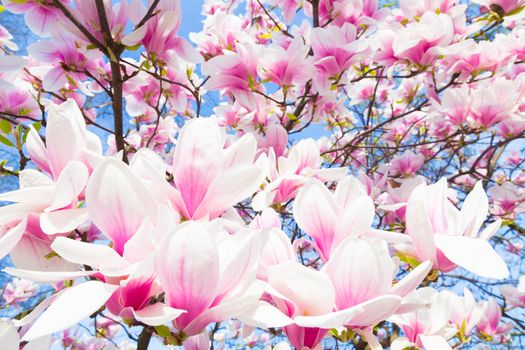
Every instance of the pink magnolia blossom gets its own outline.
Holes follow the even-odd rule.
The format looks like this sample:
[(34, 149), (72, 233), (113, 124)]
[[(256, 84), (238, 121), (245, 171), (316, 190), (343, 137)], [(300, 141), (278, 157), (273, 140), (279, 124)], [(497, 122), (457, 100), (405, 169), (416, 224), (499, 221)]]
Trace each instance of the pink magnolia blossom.
[(428, 305), (412, 312), (390, 317), (389, 320), (400, 326), (406, 336), (396, 338), (392, 344), (392, 350), (402, 350), (408, 347), (415, 347), (420, 349), (435, 350), (449, 350), (453, 348), (446, 341), (452, 335), (448, 328), (448, 323), (450, 315), (450, 304), (448, 300), (448, 295), (444, 293), (440, 293), (433, 289), (428, 287), (419, 289), (409, 294), (407, 298), (424, 301)]
[(408, 252), (421, 261), (432, 259), (435, 268), (444, 271), (451, 271), (458, 265), (478, 275), (489, 278), (505, 278), (509, 273), (506, 264), (491, 246), (488, 240), (500, 226), (500, 221), (492, 222), (480, 235), (479, 231), (488, 213), (488, 199), (482, 187), (482, 182), (476, 183), (472, 192), (466, 197), (461, 210), (456, 209), (447, 198), (447, 184), (444, 178), (437, 183), (429, 186), (422, 184), (415, 188), (409, 199), (406, 210), (406, 223), (407, 231), (413, 242), (413, 252)]
[(236, 99), (244, 106), (248, 108), (253, 99), (249, 91), (261, 88), (257, 84), (257, 77), (258, 57), (261, 53), (261, 48), (253, 44), (247, 45), (242, 45), (238, 44), (236, 47), (236, 52), (225, 50), (223, 54), (215, 57), (211, 59), (202, 65), (203, 73), (210, 76), (206, 84), (207, 88), (212, 90), (219, 89), (226, 89), (231, 92)]
[(173, 201), (176, 207), (184, 218), (200, 219), (204, 217), (215, 218), (234, 204), (246, 198), (256, 190), (262, 182), (262, 176), (264, 175), (254, 163), (256, 148), (256, 141), (252, 134), (247, 134), (228, 147), (224, 148), (226, 135), (223, 129), (219, 128), (216, 121), (211, 119), (195, 119), (186, 123), (179, 136), (173, 159), (173, 167), (174, 183), (177, 190), (176, 196)]
[(313, 139), (305, 139), (290, 148), (286, 156), (281, 156), (276, 159), (274, 149), (270, 150), (267, 160), (268, 172), (267, 176), (271, 181), (252, 199), (252, 206), (257, 210), (261, 210), (274, 203), (283, 203), (295, 197), (298, 191), (306, 182), (310, 178), (315, 178), (324, 181), (333, 181), (342, 178), (346, 173), (346, 169), (336, 168), (321, 168), (322, 161), (318, 147)]
[(42, 114), (37, 103), (31, 94), (31, 90), (27, 84), (21, 83), (12, 84), (6, 81), (0, 80), (0, 111), (9, 114), (15, 115), (21, 118), (26, 117), (35, 118)]
[(513, 322), (508, 322), (500, 325), (502, 314), (501, 308), (493, 297), (488, 300), (481, 302), (481, 307), (484, 311), (484, 313), (477, 325), (478, 331), (482, 333), (483, 335), (488, 337), (493, 338), (504, 335), (511, 330), (514, 326)]
[[(51, 34), (55, 34), (60, 29), (60, 23), (66, 20), (62, 13), (58, 8), (51, 6), (52, 1), (46, 0), (43, 1), (39, 0), (28, 0), (24, 1), (10, 0), (2, 0), (2, 4), (11, 12), (19, 14), (24, 14), (26, 25), (36, 34), (42, 36), (47, 36)], [(62, 3), (67, 4), (70, 0), (60, 0)]]
[(516, 287), (508, 285), (501, 287), (501, 292), (505, 299), (507, 303), (512, 308), (521, 307), (519, 308), (525, 307), (525, 276), (521, 276), (519, 279), (519, 283)]
[(414, 23), (410, 23), (403, 29), (398, 32), (393, 41), (393, 50), (396, 57), (403, 60), (407, 60), (408, 62), (423, 65), (427, 65), (432, 64), (439, 54), (437, 48), (449, 45), (452, 41), (454, 33), (454, 27), (451, 17), (446, 14), (438, 14), (429, 11), (424, 13), (418, 22)]
[(525, 191), (511, 182), (507, 181), (501, 185), (496, 184), (488, 190), (488, 194), (493, 202), (493, 207), (491, 212), (499, 216), (514, 218), (520, 213), (525, 212)]
[(156, 262), (161, 286), (166, 294), (166, 303), (177, 309), (182, 309), (188, 311), (172, 321), (175, 327), (188, 335), (195, 335), (202, 331), (209, 323), (223, 320), (229, 318), (242, 311), (256, 301), (262, 291), (254, 285), (257, 265), (262, 242), (261, 235), (250, 232), (240, 232), (230, 235), (225, 232), (214, 232), (201, 223), (189, 221), (179, 226), (167, 237), (156, 253)]
[(313, 28), (311, 36), (311, 43), (314, 54), (315, 66), (320, 77), (318, 79), (321, 85), (325, 83), (321, 81), (331, 77), (336, 77), (343, 72), (347, 70), (350, 66), (363, 58), (367, 53), (368, 45), (365, 41), (357, 39), (357, 28), (351, 24), (347, 23), (340, 28), (335, 26), (330, 26), (326, 28)]
[(393, 158), (390, 164), (390, 173), (393, 175), (407, 176), (414, 175), (424, 163), (425, 158), (421, 153), (415, 154), (409, 151), (408, 151), (398, 156)]
[(469, 89), (462, 85), (461, 87), (452, 89), (447, 89), (443, 94), (439, 102), (435, 100), (432, 100), (432, 105), (437, 112), (443, 115), (453, 124), (458, 126), (467, 122), (471, 112), (471, 101), (469, 93)]
[(308, 57), (309, 47), (304, 44), (302, 38), (295, 38), (290, 44), (286, 50), (278, 46), (272, 47), (265, 53), (267, 56), (263, 62), (261, 68), (262, 72), (261, 77), (269, 80), (283, 87), (287, 88), (303, 84), (314, 76), (314, 71), (311, 60)]
[[(124, 43), (134, 45), (138, 40), (142, 44), (150, 55), (153, 55), (163, 63), (176, 63), (178, 58), (190, 63), (197, 63), (202, 61), (202, 58), (196, 50), (184, 39), (177, 34), (180, 25), (181, 15), (181, 8), (179, 0), (159, 2), (158, 8), (161, 12), (149, 20), (133, 34), (128, 36)], [(146, 14), (147, 10), (142, 3), (137, 1), (133, 6), (133, 11), (131, 15), (132, 22), (137, 25)]]
[[(483, 127), (489, 127), (510, 117), (513, 113), (516, 106), (516, 100), (518, 96), (516, 91), (514, 82), (504, 79), (497, 79), (489, 84), (483, 85), (471, 90), (470, 94), (472, 102), (471, 109), (472, 115), (472, 119), (474, 123)], [(499, 91), (509, 91), (509, 94), (501, 95)]]
[(35, 295), (38, 290), (38, 286), (31, 281), (17, 278), (15, 278), (7, 284), (4, 288), (3, 294), (2, 296), (6, 304), (18, 304), (28, 300)]
[(310, 180), (299, 193), (294, 204), (294, 216), (300, 228), (314, 240), (321, 258), (327, 262), (333, 252), (344, 239), (350, 236), (356, 237), (366, 233), (370, 230), (374, 217), (374, 207), (372, 199), (367, 195), (363, 186), (354, 177), (346, 177), (340, 181), (334, 193), (330, 192), (319, 180)]
[(473, 0), (473, 2), (485, 7), (485, 8), (489, 8), (492, 9), (491, 5), (492, 6), (497, 6), (501, 8), (503, 10), (504, 14), (507, 14), (520, 7), (524, 5), (525, 5), (525, 2), (522, 0)]
[[(318, 271), (304, 266), (293, 261), (286, 261), (268, 268), (268, 283), (271, 287), (259, 303), (243, 313), (240, 318), (251, 324), (266, 327), (282, 327), (292, 345), (297, 349), (315, 349), (331, 328), (346, 326), (364, 334), (370, 342), (374, 342), (373, 335), (366, 329), (397, 312), (414, 307), (403, 304), (403, 296), (413, 290), (427, 274), (431, 267), (429, 262), (423, 264), (398, 283), (392, 286), (392, 277), (396, 267), (388, 254), (387, 244), (383, 241), (353, 238), (345, 239), (322, 270)], [(368, 273), (366, 269), (374, 269), (374, 273)]]
[(388, 185), (387, 191), (376, 200), (383, 202), (379, 207), (387, 212), (386, 218), (389, 223), (393, 223), (396, 218), (401, 222), (404, 222), (406, 217), (406, 204), (413, 190), (419, 185), (426, 182), (422, 175), (410, 178), (404, 179), (398, 187)]
[(448, 295), (448, 299), (450, 304), (450, 310), (449, 323), (456, 328), (457, 332), (461, 334), (461, 336), (469, 336), (474, 328), (480, 321), (483, 316), (484, 309), (476, 302), (473, 294), (466, 288), (464, 290), (463, 297), (449, 291), (443, 292)]
[(451, 72), (458, 73), (464, 78), (468, 78), (470, 75), (477, 76), (487, 71), (494, 72), (501, 65), (505, 64), (507, 57), (510, 57), (503, 47), (494, 42), (483, 41), (477, 44), (474, 40), (467, 40), (456, 43), (440, 50), (445, 56), (444, 62), (448, 65)]
[(55, 92), (63, 88), (68, 85), (74, 88), (79, 88), (88, 95), (91, 94), (84, 85), (82, 81), (86, 80), (87, 76), (83, 71), (97, 71), (93, 61), (101, 54), (95, 50), (83, 50), (79, 48), (72, 37), (64, 37), (56, 44), (52, 44), (52, 39), (42, 40), (28, 46), (28, 51), (34, 58), (52, 65), (43, 78), (43, 86), (46, 90)]
[(48, 106), (48, 120), (46, 128), (46, 144), (44, 144), (37, 132), (33, 129), (29, 132), (27, 140), (27, 147), (32, 159), (41, 170), (49, 174), (56, 180), (60, 175), (62, 171), (70, 161), (78, 161), (83, 163), (89, 170), (92, 169), (90, 162), (100, 157), (102, 150), (102, 146), (98, 137), (94, 134), (87, 130), (85, 121), (81, 111), (73, 100), (68, 100), (60, 105), (53, 105)]

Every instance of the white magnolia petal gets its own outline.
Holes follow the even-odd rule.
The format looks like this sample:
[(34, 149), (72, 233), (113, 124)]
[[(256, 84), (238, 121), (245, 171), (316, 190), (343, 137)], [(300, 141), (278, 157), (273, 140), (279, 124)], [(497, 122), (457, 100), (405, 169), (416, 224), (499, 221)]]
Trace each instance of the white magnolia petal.
[(99, 309), (111, 296), (118, 286), (112, 285), (97, 281), (89, 281), (65, 290), (35, 322), (22, 339), (27, 341), (36, 339), (49, 334), (66, 329), (78, 323)]
[(166, 323), (175, 319), (182, 314), (186, 312), (185, 310), (176, 309), (162, 303), (155, 303), (157, 304), (150, 305), (140, 310), (134, 311), (133, 312), (135, 319), (145, 324), (152, 326), (157, 326)]
[(33, 281), (38, 282), (49, 283), (67, 280), (70, 280), (78, 278), (92, 275), (96, 273), (95, 271), (59, 271), (55, 272), (39, 271), (34, 271), (7, 267), (2, 271), (16, 277)]
[(508, 277), (509, 271), (504, 261), (492, 247), (488, 241), (481, 239), (468, 237), (444, 235), (439, 234), (434, 236), (437, 247), (441, 250), (446, 257), (454, 263), (479, 276), (489, 278), (502, 279)]

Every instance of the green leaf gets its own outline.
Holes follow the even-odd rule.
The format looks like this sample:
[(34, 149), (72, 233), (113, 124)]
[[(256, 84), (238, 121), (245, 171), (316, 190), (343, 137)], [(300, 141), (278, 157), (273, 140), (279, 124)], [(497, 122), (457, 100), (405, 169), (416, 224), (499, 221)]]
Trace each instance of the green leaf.
[(2, 135), (0, 135), (0, 142), (10, 147), (14, 147), (14, 145), (9, 139)]
[(141, 46), (140, 42), (139, 44), (138, 44), (131, 46), (126, 46), (126, 49), (130, 51), (134, 51), (138, 50)]
[(160, 336), (164, 338), (166, 338), (171, 335), (171, 333), (168, 326), (163, 325), (158, 325), (160, 326), (155, 326), (156, 333)]
[(41, 129), (42, 125), (42, 123), (40, 122), (34, 122), (36, 123), (32, 124), (33, 128), (37, 131), (39, 131)]
[(400, 253), (399, 253), (397, 254), (396, 254), (402, 262), (408, 263), (411, 266), (415, 268), (416, 267), (420, 264), (420, 262), (412, 256)]
[(32, 111), (29, 109), (22, 108), (20, 109), (18, 114), (21, 116), (25, 116), (29, 114)]
[(27, 138), (30, 130), (28, 127), (26, 130), (25, 128), (22, 138), (22, 142), (25, 143), (26, 143)]
[(5, 120), (1, 119), (3, 120), (0, 120), (0, 130), (6, 134), (10, 134), (12, 130), (12, 125), (9, 121)]

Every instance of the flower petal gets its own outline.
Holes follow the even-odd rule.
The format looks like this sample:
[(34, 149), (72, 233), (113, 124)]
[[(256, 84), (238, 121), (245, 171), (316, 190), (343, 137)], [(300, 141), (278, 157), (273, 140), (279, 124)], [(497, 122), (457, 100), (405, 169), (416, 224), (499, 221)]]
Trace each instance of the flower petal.
[(444, 235), (435, 235), (435, 241), (437, 246), (449, 260), (458, 265), (473, 273), (486, 278), (504, 279), (509, 276), (509, 271), (504, 261), (486, 240), (468, 237)]
[(81, 321), (99, 309), (111, 296), (118, 286), (112, 285), (97, 281), (89, 281), (73, 287), (64, 291), (35, 322), (22, 339), (28, 341), (59, 331), (66, 329)]
[(143, 183), (130, 169), (126, 164), (116, 159), (108, 158), (97, 167), (92, 174), (86, 189), (86, 203), (90, 217), (95, 225), (114, 242), (114, 248), (119, 254), (123, 253), (125, 243), (135, 234), (145, 220), (148, 219), (152, 222), (156, 222), (158, 211), (158, 205), (155, 199)]

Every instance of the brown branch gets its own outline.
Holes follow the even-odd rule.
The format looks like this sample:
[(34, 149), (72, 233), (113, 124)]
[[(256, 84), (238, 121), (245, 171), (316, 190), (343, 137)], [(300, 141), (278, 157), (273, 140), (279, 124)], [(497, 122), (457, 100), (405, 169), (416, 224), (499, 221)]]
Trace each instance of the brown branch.
[(95, 0), (96, 5), (103, 36), (107, 49), (107, 54), (110, 61), (112, 78), (112, 91), (113, 95), (112, 102), (114, 117), (115, 139), (117, 150), (123, 152), (122, 160), (127, 163), (127, 156), (125, 146), (123, 127), (123, 83), (120, 65), (119, 62), (121, 54), (123, 50), (121, 45), (115, 43), (112, 38), (103, 0)]

